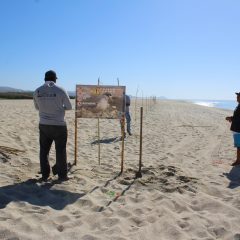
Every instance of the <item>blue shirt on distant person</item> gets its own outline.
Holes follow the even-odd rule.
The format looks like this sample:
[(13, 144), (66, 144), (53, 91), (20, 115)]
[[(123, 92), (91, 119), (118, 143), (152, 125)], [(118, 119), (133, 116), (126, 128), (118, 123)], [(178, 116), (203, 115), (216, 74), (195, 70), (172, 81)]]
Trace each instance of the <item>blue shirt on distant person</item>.
[(130, 97), (127, 95), (125, 95), (125, 96), (126, 105), (125, 112), (129, 112), (129, 107), (131, 103)]

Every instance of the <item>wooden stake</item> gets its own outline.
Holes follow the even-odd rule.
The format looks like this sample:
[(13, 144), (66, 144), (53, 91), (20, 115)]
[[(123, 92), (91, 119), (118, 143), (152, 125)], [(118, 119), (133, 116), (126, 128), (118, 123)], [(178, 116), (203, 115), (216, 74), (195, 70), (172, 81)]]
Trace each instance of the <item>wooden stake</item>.
[(147, 114), (148, 110), (148, 98), (146, 97), (145, 101), (146, 105), (146, 109), (145, 111)]
[(122, 145), (121, 160), (121, 173), (120, 171), (121, 175), (123, 173), (124, 157), (124, 143), (125, 135), (124, 137), (125, 133), (125, 113), (122, 114), (121, 125), (122, 141)]
[(137, 88), (135, 100), (135, 124), (136, 122), (136, 118), (137, 104), (137, 98), (138, 92), (138, 88)]
[[(101, 151), (100, 144), (100, 120), (98, 117), (98, 163), (100, 166), (100, 155)], [(98, 85), (100, 85), (100, 76), (98, 79)]]
[(74, 165), (77, 165), (77, 118), (75, 115), (75, 158)]
[(75, 105), (75, 158), (74, 165), (77, 165), (77, 90), (76, 90)]
[(140, 147), (139, 162), (139, 170), (136, 174), (136, 178), (141, 178), (142, 176), (141, 170), (142, 162), (142, 130), (143, 114), (143, 107), (141, 107), (141, 111), (140, 122)]
[(100, 148), (100, 121), (98, 117), (98, 162), (100, 166), (100, 151), (101, 153)]

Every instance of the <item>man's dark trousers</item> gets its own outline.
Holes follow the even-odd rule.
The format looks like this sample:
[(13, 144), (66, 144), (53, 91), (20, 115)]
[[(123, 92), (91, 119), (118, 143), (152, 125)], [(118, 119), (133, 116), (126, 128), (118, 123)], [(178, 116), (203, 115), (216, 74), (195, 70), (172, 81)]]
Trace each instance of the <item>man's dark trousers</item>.
[(56, 167), (58, 175), (59, 178), (63, 178), (67, 177), (67, 156), (66, 152), (67, 134), (67, 127), (65, 126), (51, 125), (44, 125), (40, 124), (39, 126), (40, 136), (40, 165), (43, 179), (44, 178), (48, 178), (50, 174), (49, 156), (49, 152), (53, 141), (55, 142), (56, 156)]

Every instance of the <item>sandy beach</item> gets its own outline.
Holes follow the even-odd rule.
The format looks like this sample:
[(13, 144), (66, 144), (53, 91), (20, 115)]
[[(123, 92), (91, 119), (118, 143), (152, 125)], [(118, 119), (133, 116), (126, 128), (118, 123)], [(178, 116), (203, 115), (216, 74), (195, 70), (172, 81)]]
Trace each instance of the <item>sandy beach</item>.
[[(233, 146), (232, 135), (225, 117), (231, 115), (232, 111), (204, 107), (185, 102), (165, 100), (158, 100), (156, 104), (144, 109), (142, 173), (142, 178), (135, 179), (139, 158), (139, 112), (135, 115), (134, 103), (131, 109), (133, 134), (125, 139), (125, 157), (123, 174), (119, 175), (120, 171), (121, 155), (120, 127), (118, 120), (108, 120), (100, 119), (101, 155), (101, 165), (98, 164), (97, 119), (78, 119), (78, 160), (76, 166), (71, 166), (69, 170), (70, 181), (59, 183), (55, 175), (46, 183), (41, 183), (37, 180), (41, 177), (39, 173), (38, 112), (34, 108), (32, 100), (0, 100), (0, 239), (29, 240), (128, 240), (211, 240), (215, 239), (240, 240), (240, 167), (232, 167), (231, 163), (236, 159), (236, 151)], [(66, 112), (69, 135), (67, 148), (69, 164), (74, 162), (74, 111)], [(54, 146), (52, 146), (49, 163), (54, 164), (55, 158)]]

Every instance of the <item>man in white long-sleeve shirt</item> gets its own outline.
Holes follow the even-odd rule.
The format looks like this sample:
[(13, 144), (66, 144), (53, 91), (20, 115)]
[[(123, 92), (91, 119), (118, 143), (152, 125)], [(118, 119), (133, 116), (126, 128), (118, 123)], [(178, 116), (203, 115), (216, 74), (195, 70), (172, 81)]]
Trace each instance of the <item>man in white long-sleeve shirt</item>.
[(56, 156), (56, 160), (55, 173), (57, 174), (60, 181), (68, 180), (67, 173), (67, 156), (66, 152), (67, 134), (67, 127), (66, 123), (64, 119), (65, 114), (65, 110), (71, 110), (72, 106), (68, 95), (66, 91), (62, 88), (57, 86), (56, 83), (57, 76), (54, 71), (50, 70), (45, 73), (45, 82), (43, 85), (36, 89), (33, 96), (35, 108), (39, 111), (39, 115), (40, 119), (39, 123), (40, 145), (40, 164), (42, 176), (42, 181), (47, 181), (50, 174), (50, 167), (48, 158), (50, 149), (53, 141), (55, 142)]

